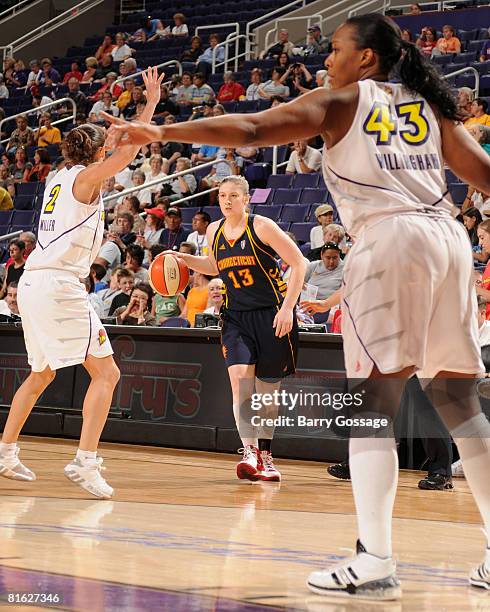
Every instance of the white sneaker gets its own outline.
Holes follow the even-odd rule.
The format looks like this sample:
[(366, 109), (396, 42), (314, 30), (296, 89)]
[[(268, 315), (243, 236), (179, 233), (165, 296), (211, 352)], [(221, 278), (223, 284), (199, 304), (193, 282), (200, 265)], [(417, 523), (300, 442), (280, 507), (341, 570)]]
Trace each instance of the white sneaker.
[(259, 479), (265, 481), (280, 482), (281, 478), (281, 474), (276, 468), (273, 462), (273, 458), (271, 453), (267, 451), (262, 451), (260, 452)]
[(455, 462), (454, 462), (451, 467), (452, 476), (456, 478), (465, 478), (464, 470), (463, 467), (462, 462), (463, 461), (459, 460)]
[(28, 481), (36, 481), (36, 474), (22, 464), (18, 458), (20, 449), (16, 448), (14, 454), (7, 455), (7, 454), (0, 455), (0, 476), (15, 480)]
[(101, 475), (102, 466), (103, 460), (101, 457), (97, 457), (95, 461), (88, 461), (83, 463), (80, 459), (76, 458), (64, 468), (64, 473), (67, 478), (78, 484), (84, 489), (93, 495), (99, 498), (108, 499), (112, 497), (114, 493), (113, 488), (109, 486)]
[(247, 479), (253, 481), (259, 480), (258, 469), (260, 462), (258, 449), (255, 446), (249, 445), (244, 448), (238, 450), (239, 453), (243, 453), (243, 458), (236, 466), (236, 471), (238, 479)]
[(357, 546), (357, 555), (351, 560), (336, 565), (329, 569), (312, 572), (308, 578), (307, 585), (310, 590), (318, 594), (331, 597), (353, 599), (381, 600), (383, 601), (396, 600), (401, 597), (401, 587), (396, 575), (396, 564), (391, 558), (383, 559), (367, 553), (359, 540)]
[(484, 562), (479, 566), (474, 568), (470, 574), (469, 581), (472, 586), (478, 587), (490, 590), (490, 548), (488, 548), (486, 552), (486, 558)]

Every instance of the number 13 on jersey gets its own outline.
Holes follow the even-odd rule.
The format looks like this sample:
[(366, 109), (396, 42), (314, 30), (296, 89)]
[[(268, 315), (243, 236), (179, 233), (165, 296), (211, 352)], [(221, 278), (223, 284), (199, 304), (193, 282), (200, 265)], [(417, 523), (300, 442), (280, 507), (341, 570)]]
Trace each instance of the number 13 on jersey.
[(394, 116), (392, 110), (388, 104), (377, 102), (374, 103), (363, 125), (364, 132), (371, 135), (376, 136), (376, 141), (378, 145), (391, 145), (392, 137), (398, 135), (405, 142), (411, 145), (420, 146), (426, 142), (430, 133), (430, 128), (429, 123), (424, 113), (424, 101), (416, 101), (409, 103), (403, 103), (395, 106), (396, 116)]

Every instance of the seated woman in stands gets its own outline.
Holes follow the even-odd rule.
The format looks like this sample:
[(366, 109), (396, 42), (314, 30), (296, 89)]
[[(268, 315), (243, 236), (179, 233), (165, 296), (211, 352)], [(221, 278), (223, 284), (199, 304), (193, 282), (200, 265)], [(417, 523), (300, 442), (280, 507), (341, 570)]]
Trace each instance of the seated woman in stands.
[(51, 170), (51, 162), (49, 154), (47, 150), (43, 148), (39, 148), (35, 150), (34, 159), (34, 165), (28, 164), (24, 173), (23, 182), (45, 182), (47, 176)]

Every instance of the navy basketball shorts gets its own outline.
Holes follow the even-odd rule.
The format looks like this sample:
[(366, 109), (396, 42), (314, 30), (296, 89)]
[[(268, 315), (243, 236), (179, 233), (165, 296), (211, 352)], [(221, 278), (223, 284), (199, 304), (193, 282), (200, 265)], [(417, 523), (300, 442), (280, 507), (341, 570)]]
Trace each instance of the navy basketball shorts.
[(298, 344), (298, 329), (295, 313), (293, 319), (293, 327), (290, 333), (280, 338), (275, 336), (273, 322), (278, 310), (277, 306), (249, 311), (236, 311), (225, 309), (222, 315), (222, 349), (227, 367), (239, 364), (256, 364), (255, 376), (262, 380), (276, 381), (295, 372)]

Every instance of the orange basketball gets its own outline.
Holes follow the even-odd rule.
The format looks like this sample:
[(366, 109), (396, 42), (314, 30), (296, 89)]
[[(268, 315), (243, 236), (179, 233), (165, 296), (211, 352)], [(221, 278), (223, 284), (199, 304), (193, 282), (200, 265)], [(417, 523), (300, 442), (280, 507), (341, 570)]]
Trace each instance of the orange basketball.
[(174, 296), (184, 290), (188, 283), (189, 279), (189, 267), (180, 259), (171, 254), (158, 255), (149, 266), (149, 281), (155, 292), (163, 296)]

